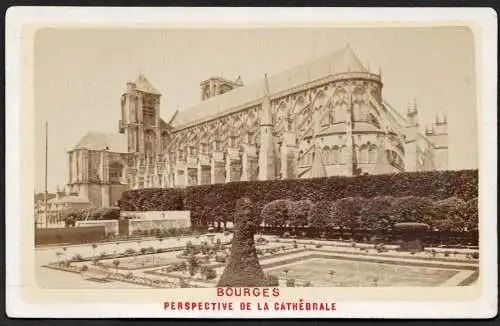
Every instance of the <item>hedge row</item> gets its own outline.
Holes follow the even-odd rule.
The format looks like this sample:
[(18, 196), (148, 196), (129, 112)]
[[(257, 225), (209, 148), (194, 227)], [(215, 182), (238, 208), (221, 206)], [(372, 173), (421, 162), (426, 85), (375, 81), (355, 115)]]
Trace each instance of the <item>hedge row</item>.
[(75, 226), (76, 221), (89, 220), (118, 220), (120, 216), (120, 209), (116, 207), (111, 207), (107, 208), (96, 208), (74, 209), (68, 209), (62, 213), (62, 217), (68, 226)]
[(288, 199), (293, 201), (304, 200), (309, 200), (313, 202), (328, 201), (334, 201), (347, 197), (361, 197), (368, 198), (376, 196), (392, 196), (396, 197), (415, 196), (438, 200), (454, 197), (466, 201), (478, 197), (478, 170), (462, 170), (454, 171), (409, 172), (383, 175), (370, 175), (354, 177), (343, 177), (339, 176), (326, 178), (283, 180), (239, 182), (188, 187), (184, 189), (145, 189), (126, 191), (119, 203), (121, 209), (133, 211), (162, 210), (191, 210), (192, 225), (205, 225), (214, 221), (221, 222), (232, 221), (234, 214), (237, 200), (244, 196), (250, 198), (259, 211), (268, 203), (278, 199)]
[(124, 211), (158, 211), (179, 210), (183, 210), (182, 190), (175, 188), (153, 188), (151, 189), (140, 189), (127, 191), (123, 193), (121, 198), (118, 202), (120, 209)]

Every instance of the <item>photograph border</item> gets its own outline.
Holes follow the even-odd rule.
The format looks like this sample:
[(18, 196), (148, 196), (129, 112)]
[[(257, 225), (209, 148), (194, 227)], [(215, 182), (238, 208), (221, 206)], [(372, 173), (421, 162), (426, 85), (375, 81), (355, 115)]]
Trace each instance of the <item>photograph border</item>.
[[(10, 7), (6, 16), (6, 128), (7, 132), (6, 153), (6, 252), (6, 291), (7, 314), (11, 317), (151, 318), (234, 317), (257, 318), (439, 318), (488, 318), (497, 314), (497, 209), (496, 205), (497, 85), (497, 17), (494, 10), (486, 8), (226, 8), (112, 8)], [(335, 300), (338, 309), (334, 313), (297, 311), (241, 312), (207, 312), (163, 311), (163, 303), (167, 298), (167, 290), (56, 290), (39, 288), (34, 281), (33, 257), (34, 251), (32, 223), (27, 223), (27, 217), (33, 213), (33, 141), (33, 39), (37, 29), (45, 27), (118, 28), (137, 28), (168, 27), (198, 28), (209, 25), (218, 28), (251, 27), (301, 27), (434, 26), (467, 25), (475, 33), (476, 53), (479, 141), (479, 175), (480, 249), (480, 281), (478, 286), (443, 291), (438, 289), (410, 289), (415, 298), (405, 298), (406, 302), (396, 301), (402, 288), (350, 289), (341, 291), (351, 293), (330, 297), (328, 292), (314, 288), (315, 296), (306, 288), (282, 289), (282, 299), (301, 299)], [(214, 289), (179, 290), (168, 291), (173, 297), (189, 300), (217, 300)], [(98, 304), (89, 302), (98, 298), (104, 300)], [(70, 302), (69, 298), (78, 298), (79, 302)], [(431, 301), (431, 292), (437, 299)], [(117, 304), (117, 297), (124, 300)], [(382, 295), (386, 301), (379, 300)]]

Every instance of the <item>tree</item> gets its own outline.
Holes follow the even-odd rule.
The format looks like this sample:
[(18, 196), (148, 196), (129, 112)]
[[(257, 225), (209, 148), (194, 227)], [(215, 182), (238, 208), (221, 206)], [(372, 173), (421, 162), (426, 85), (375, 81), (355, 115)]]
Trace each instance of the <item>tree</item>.
[(347, 197), (337, 200), (334, 205), (334, 214), (336, 214), (336, 219), (340, 222), (340, 226), (348, 228), (353, 230), (362, 226), (362, 211), (366, 200), (361, 197)]
[(192, 255), (190, 255), (188, 259), (188, 270), (191, 276), (194, 276), (198, 270), (200, 266), (199, 262), (196, 256)]
[(95, 256), (95, 249), (97, 248), (97, 244), (93, 243), (92, 246), (93, 256)]
[(361, 212), (362, 218), (361, 222), (363, 228), (367, 228), (372, 229), (374, 233), (377, 233), (388, 228), (392, 227), (391, 220), (391, 208), (394, 201), (394, 197), (388, 196), (376, 196), (365, 201), (362, 208)]
[(235, 232), (232, 243), (231, 255), (222, 275), (217, 285), (219, 287), (264, 287), (269, 285), (260, 265), (255, 246), (254, 240), (254, 236), (261, 221), (261, 216), (255, 208), (249, 198), (245, 197), (238, 199), (234, 220), (235, 224)]
[(327, 201), (320, 201), (312, 206), (310, 217), (310, 224), (313, 228), (320, 229), (329, 228), (334, 227), (336, 223), (334, 214), (335, 212), (334, 203)]
[(268, 203), (263, 207), (261, 214), (261, 219), (263, 219), (266, 225), (269, 225), (275, 227), (283, 227), (290, 222), (290, 211), (291, 201), (286, 199), (278, 199), (280, 200), (275, 200)]
[(427, 198), (411, 196), (406, 197), (396, 197), (391, 208), (391, 224), (407, 222), (417, 222), (431, 224), (435, 216), (433, 208), (433, 201)]
[(444, 200), (438, 201), (434, 203), (433, 208), (436, 220), (433, 224), (437, 229), (444, 231), (457, 231), (459, 232), (465, 230), (464, 207), (466, 203), (462, 200), (455, 197), (451, 197)]
[(463, 216), (465, 220), (465, 226), (467, 230), (468, 231), (472, 231), (477, 232), (479, 227), (478, 204), (478, 198), (474, 198), (466, 202), (463, 207)]
[(62, 255), (62, 253), (61, 252), (57, 252), (55, 253), (58, 263), (60, 263), (60, 258)]
[(113, 261), (114, 266), (115, 264), (116, 272), (118, 271), (118, 267), (120, 264), (120, 260), (116, 259), (114, 260)]
[(302, 227), (308, 224), (310, 220), (311, 213), (313, 208), (313, 202), (309, 200), (302, 200), (298, 201), (292, 202), (291, 201), (290, 210), (291, 225), (297, 227)]

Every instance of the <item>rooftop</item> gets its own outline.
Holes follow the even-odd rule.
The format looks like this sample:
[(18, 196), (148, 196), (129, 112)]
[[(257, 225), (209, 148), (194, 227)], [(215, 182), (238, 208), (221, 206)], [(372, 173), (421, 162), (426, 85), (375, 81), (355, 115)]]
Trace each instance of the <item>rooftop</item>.
[(85, 149), (97, 151), (106, 150), (106, 148), (109, 152), (120, 153), (126, 153), (128, 152), (126, 135), (122, 134), (115, 133), (93, 132), (89, 132), (75, 145), (74, 149)]
[(161, 95), (161, 93), (154, 87), (151, 84), (146, 77), (142, 74), (140, 74), (135, 81), (131, 82), (135, 84), (135, 89), (143, 92), (148, 93), (159, 95)]
[[(349, 46), (324, 56), (300, 65), (286, 71), (268, 76), (268, 81), (271, 95), (279, 92), (336, 74), (346, 72), (369, 72), (363, 65)], [(198, 104), (192, 107), (179, 111), (172, 122), (172, 126), (177, 129), (182, 128), (194, 123), (213, 118), (226, 113), (238, 106), (260, 100), (264, 95), (265, 88), (263, 79), (243, 86), (218, 96), (213, 97)]]

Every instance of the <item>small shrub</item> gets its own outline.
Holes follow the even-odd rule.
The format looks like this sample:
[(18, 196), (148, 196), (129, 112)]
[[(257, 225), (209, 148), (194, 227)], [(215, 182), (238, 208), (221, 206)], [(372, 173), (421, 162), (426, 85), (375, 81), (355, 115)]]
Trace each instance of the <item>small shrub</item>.
[(228, 231), (224, 231), (224, 233), (223, 233), (225, 237), (226, 235), (226, 237), (230, 235), (230, 232)]
[(83, 272), (87, 271), (88, 270), (88, 266), (87, 265), (83, 265), (82, 267), (81, 265), (80, 271)]
[(295, 279), (287, 279), (286, 282), (286, 286), (289, 287), (295, 287)]
[(444, 256), (447, 257), (449, 257), (450, 254), (447, 250), (445, 253), (444, 251)]
[(290, 237), (290, 233), (287, 231), (283, 233), (282, 237), (285, 238), (289, 238)]
[(270, 286), (275, 287), (280, 285), (279, 282), (279, 278), (276, 276), (271, 274), (267, 274), (266, 277), (268, 286)]
[(215, 256), (215, 261), (219, 263), (225, 263), (227, 259), (227, 256), (224, 254), (223, 254), (220, 253)]
[(206, 279), (209, 280), (215, 279), (217, 276), (217, 274), (214, 268), (210, 267), (206, 269), (205, 274)]
[(305, 287), (313, 287), (313, 285), (311, 281), (307, 281), (305, 282), (304, 282), (302, 286)]
[(473, 252), (472, 254), (471, 252), (471, 257), (474, 259), (479, 259), (479, 252)]
[(316, 248), (320, 248), (323, 246), (320, 244), (316, 244), (315, 246)]

